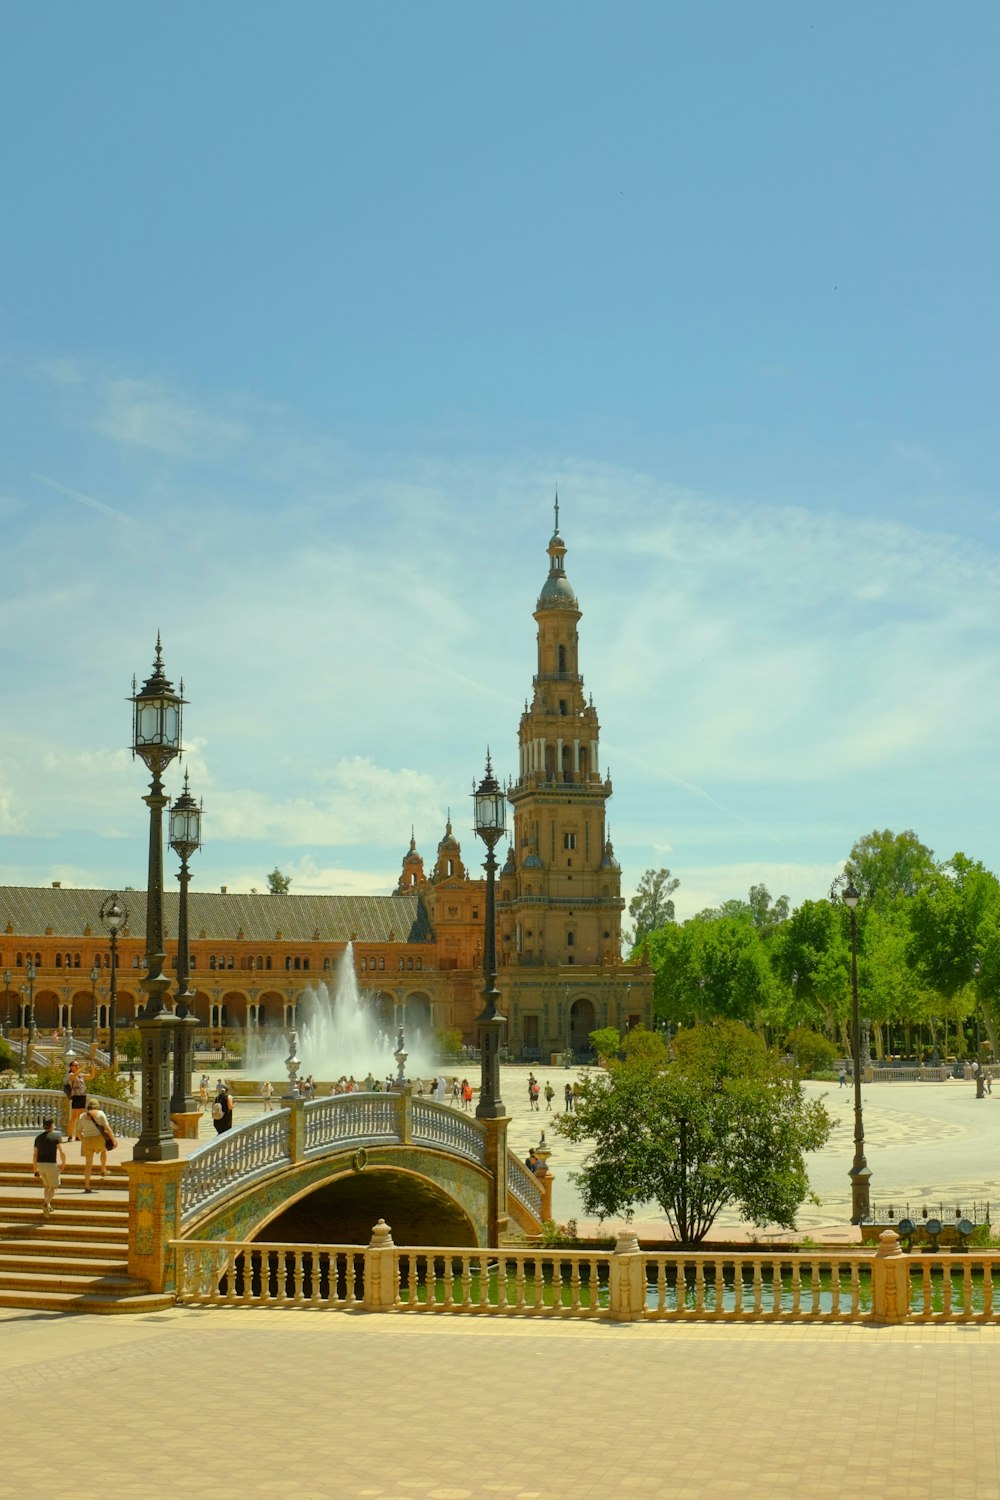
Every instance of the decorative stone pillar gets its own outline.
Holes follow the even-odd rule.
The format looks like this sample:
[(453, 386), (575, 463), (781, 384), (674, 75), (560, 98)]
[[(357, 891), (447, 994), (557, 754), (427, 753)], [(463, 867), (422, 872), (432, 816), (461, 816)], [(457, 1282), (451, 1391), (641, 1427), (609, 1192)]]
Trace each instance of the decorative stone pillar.
[(395, 1283), (394, 1244), (389, 1226), (381, 1218), (373, 1228), (371, 1241), (364, 1253), (364, 1280), (363, 1305), (366, 1311), (383, 1312), (392, 1310), (395, 1305), (396, 1287)]
[(543, 1131), (535, 1151), (539, 1163), (534, 1175), (541, 1191), (541, 1216), (543, 1223), (552, 1219), (552, 1192), (554, 1177), (548, 1167), (548, 1160), (552, 1152), (546, 1142), (545, 1132)]
[[(609, 1288), (610, 1314), (612, 1322), (627, 1322), (640, 1320), (644, 1312), (646, 1294), (644, 1260), (635, 1232), (624, 1228), (619, 1234), (615, 1249), (610, 1261), (610, 1283)], [(592, 1288), (592, 1295), (596, 1295), (596, 1288)]]
[(170, 1247), (170, 1241), (181, 1238), (181, 1184), (187, 1162), (179, 1160), (133, 1160), (124, 1162), (129, 1181), (129, 1242), (128, 1263), (130, 1275), (145, 1279), (153, 1292), (171, 1292), (176, 1288), (175, 1253)]
[(282, 1107), (289, 1109), (289, 1159), (293, 1164), (304, 1160), (306, 1147), (305, 1130), (305, 1100), (300, 1096), (286, 1096), (281, 1101)]
[(507, 1209), (507, 1137), (508, 1117), (482, 1119), (480, 1122), (485, 1128), (485, 1165), (493, 1184), (489, 1210), (488, 1244), (494, 1247), (499, 1246), (509, 1227), (509, 1217)]
[(871, 1322), (883, 1325), (906, 1323), (909, 1316), (909, 1294), (910, 1290), (908, 1257), (900, 1248), (899, 1236), (894, 1230), (886, 1229), (880, 1234), (878, 1246), (871, 1267), (872, 1301)]

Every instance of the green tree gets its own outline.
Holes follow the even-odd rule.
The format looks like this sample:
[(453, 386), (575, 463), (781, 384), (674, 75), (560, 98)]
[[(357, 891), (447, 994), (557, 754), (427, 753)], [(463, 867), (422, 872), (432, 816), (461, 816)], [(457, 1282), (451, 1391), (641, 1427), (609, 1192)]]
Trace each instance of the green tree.
[(629, 914), (634, 923), (629, 940), (633, 948), (638, 947), (650, 934), (666, 924), (674, 921), (675, 907), (672, 897), (681, 882), (667, 868), (646, 869), (639, 883), (636, 894), (629, 902)]
[(291, 883), (290, 878), (284, 875), (279, 868), (275, 867), (273, 871), (266, 877), (269, 894), (285, 894), (289, 892)]
[(867, 907), (882, 908), (904, 898), (910, 898), (933, 881), (936, 869), (932, 851), (920, 841), (913, 830), (905, 830), (898, 834), (887, 829), (873, 831), (855, 842), (845, 866), (845, 873), (862, 895)]
[(646, 1030), (642, 1025), (631, 1027), (622, 1040), (620, 1049), (627, 1064), (647, 1063), (656, 1067), (665, 1067), (669, 1060), (667, 1045), (662, 1035), (658, 1032)]
[(819, 1101), (806, 1101), (796, 1079), (778, 1071), (759, 1038), (737, 1023), (724, 1023), (685, 1034), (680, 1060), (665, 1070), (649, 1063), (621, 1064), (589, 1079), (580, 1090), (575, 1113), (559, 1117), (556, 1128), (570, 1139), (593, 1143), (577, 1179), (587, 1213), (630, 1218), (638, 1204), (656, 1200), (666, 1215), (675, 1236), (684, 1244), (697, 1244), (705, 1237), (723, 1206), (734, 1205), (743, 1218), (759, 1226), (771, 1223), (793, 1228), (797, 1210), (810, 1194), (803, 1153), (823, 1146), (830, 1132), (830, 1120)]
[(621, 1046), (621, 1036), (617, 1028), (613, 1026), (608, 1026), (596, 1030), (590, 1033), (588, 1039), (594, 1054), (600, 1062), (605, 1062), (615, 1059)]

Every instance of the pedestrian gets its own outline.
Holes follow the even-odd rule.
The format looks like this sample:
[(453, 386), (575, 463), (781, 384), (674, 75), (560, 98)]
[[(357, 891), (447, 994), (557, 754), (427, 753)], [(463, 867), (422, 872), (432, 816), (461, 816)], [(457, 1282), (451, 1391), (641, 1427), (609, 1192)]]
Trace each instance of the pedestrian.
[(846, 1064), (841, 1062), (838, 1067), (838, 1079), (839, 1087), (846, 1087), (847, 1080), (846, 1077)]
[(52, 1214), (54, 1194), (60, 1183), (60, 1171), (67, 1166), (62, 1132), (56, 1129), (53, 1117), (43, 1119), (43, 1131), (34, 1140), (32, 1163), (34, 1175), (41, 1180), (43, 1187), (43, 1214), (46, 1218)]
[(532, 1174), (536, 1173), (539, 1165), (539, 1159), (533, 1147), (529, 1151), (524, 1163), (527, 1168)]
[(536, 1079), (531, 1085), (530, 1090), (530, 1103), (533, 1110), (538, 1112), (540, 1108), (539, 1102), (540, 1092), (540, 1085)]
[[(130, 1065), (128, 1076), (128, 1090), (130, 1098), (134, 1097), (136, 1092), (136, 1079), (134, 1066)], [(207, 1095), (206, 1102), (207, 1104)]]
[(263, 1081), (260, 1091), (263, 1102), (263, 1112), (270, 1112), (272, 1108), (273, 1087), (269, 1081)]
[(452, 1105), (457, 1108), (460, 1100), (461, 1092), (459, 1082), (457, 1076), (454, 1076), (452, 1080), (451, 1093)]
[(546, 1100), (547, 1111), (552, 1111), (552, 1101), (556, 1092), (548, 1079), (545, 1084), (544, 1093)]
[(213, 1122), (217, 1133), (221, 1134), (232, 1128), (234, 1102), (226, 1084), (220, 1079), (217, 1093), (211, 1109)]
[(69, 1099), (69, 1119), (67, 1133), (68, 1141), (76, 1140), (80, 1121), (86, 1106), (87, 1099), (86, 1082), (80, 1070), (79, 1061), (73, 1060), (69, 1065), (62, 1089)]
[(471, 1106), (473, 1095), (472, 1086), (467, 1078), (463, 1078), (461, 1086), (461, 1093), (463, 1109), (467, 1111), (471, 1110)]
[(564, 1091), (564, 1108), (565, 1112), (573, 1112), (574, 1106), (574, 1093), (572, 1084), (567, 1081)]
[(113, 1134), (107, 1116), (100, 1108), (97, 1100), (92, 1098), (88, 1101), (80, 1123), (79, 1132), (84, 1158), (84, 1192), (92, 1193), (91, 1182), (94, 1156), (99, 1153), (101, 1157), (101, 1179), (107, 1176), (107, 1151), (116, 1147), (118, 1143)]
[(202, 1111), (207, 1110), (209, 1101), (209, 1075), (202, 1073), (199, 1088), (199, 1093)]
[(438, 1075), (435, 1081), (434, 1090), (434, 1096), (437, 1102), (444, 1103), (446, 1096), (446, 1080), (444, 1075)]

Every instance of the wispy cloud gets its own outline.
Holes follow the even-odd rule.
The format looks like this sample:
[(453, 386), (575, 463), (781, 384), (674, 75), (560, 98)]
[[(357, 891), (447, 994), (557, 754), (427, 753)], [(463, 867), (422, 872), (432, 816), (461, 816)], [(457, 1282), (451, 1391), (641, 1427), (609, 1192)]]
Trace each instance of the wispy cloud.
[(31, 472), (31, 478), (57, 492), (75, 500), (81, 504), (117, 520), (131, 524), (132, 518), (124, 513), (85, 493), (64, 484), (38, 472)]

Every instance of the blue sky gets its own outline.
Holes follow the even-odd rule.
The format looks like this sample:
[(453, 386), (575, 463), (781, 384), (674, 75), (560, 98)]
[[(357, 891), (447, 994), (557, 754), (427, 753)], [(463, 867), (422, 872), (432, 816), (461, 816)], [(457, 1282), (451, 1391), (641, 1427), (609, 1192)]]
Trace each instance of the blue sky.
[(278, 862), (299, 890), (385, 891), (394, 882), (412, 825), (430, 857), (450, 805), (469, 856), (467, 792), (489, 741), (501, 772), (517, 768), (516, 727), (534, 663), (534, 609), (558, 484), (569, 574), (582, 603), (582, 662), (615, 786), (610, 823), (629, 889), (648, 865), (672, 867), (682, 915), (764, 883), (796, 901), (823, 892), (856, 838), (874, 827), (912, 828), (942, 856), (960, 848), (1000, 870), (995, 748), (1000, 738), (995, 637), (998, 574), (996, 64), (1000, 17), (994, 5), (616, 4), (171, 3), (7, 6), (0, 103), (5, 142), (0, 343), (0, 666), (0, 883), (143, 884), (144, 774), (128, 757), (130, 676), (147, 674), (158, 628), (169, 671), (185, 678), (191, 786), (207, 805), (196, 883), (250, 889)]

